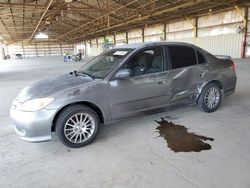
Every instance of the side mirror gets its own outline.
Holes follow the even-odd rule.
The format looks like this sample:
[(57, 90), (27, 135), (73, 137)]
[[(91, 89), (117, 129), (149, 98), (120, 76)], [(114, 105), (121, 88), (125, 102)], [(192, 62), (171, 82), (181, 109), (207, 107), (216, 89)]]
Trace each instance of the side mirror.
[(129, 69), (122, 69), (120, 70), (115, 74), (115, 78), (118, 79), (123, 79), (127, 78), (131, 76), (131, 70)]

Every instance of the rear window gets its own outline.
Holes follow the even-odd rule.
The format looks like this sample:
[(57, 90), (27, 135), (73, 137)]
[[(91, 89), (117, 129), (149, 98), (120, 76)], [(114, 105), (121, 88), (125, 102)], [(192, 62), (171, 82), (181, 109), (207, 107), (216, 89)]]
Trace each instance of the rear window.
[(189, 47), (183, 46), (169, 46), (169, 51), (171, 59), (172, 69), (175, 69), (183, 67), (191, 66), (197, 64), (196, 61), (196, 55), (194, 49)]

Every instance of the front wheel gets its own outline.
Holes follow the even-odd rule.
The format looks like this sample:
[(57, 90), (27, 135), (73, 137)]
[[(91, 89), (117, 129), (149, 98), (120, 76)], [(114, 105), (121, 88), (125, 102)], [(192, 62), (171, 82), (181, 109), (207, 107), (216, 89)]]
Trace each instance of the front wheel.
[(220, 87), (215, 83), (209, 83), (209, 84), (205, 86), (202, 90), (201, 94), (199, 98), (198, 103), (201, 109), (206, 112), (210, 113), (215, 111), (219, 108), (222, 98), (222, 93)]
[(100, 121), (98, 116), (96, 112), (90, 108), (86, 106), (80, 105), (76, 105), (65, 108), (59, 115), (56, 122), (56, 133), (58, 136), (60, 141), (65, 145), (72, 148), (77, 148), (82, 147), (92, 142), (95, 138), (99, 130), (100, 125)]

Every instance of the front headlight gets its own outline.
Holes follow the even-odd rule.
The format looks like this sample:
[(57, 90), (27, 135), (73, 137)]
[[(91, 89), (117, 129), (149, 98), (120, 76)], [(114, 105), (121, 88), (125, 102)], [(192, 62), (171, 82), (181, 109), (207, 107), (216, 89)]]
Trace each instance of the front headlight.
[(53, 100), (55, 98), (36, 98), (38, 99), (34, 99), (28, 100), (22, 103), (19, 103), (17, 106), (17, 110), (26, 111), (37, 111), (42, 109), (49, 105)]

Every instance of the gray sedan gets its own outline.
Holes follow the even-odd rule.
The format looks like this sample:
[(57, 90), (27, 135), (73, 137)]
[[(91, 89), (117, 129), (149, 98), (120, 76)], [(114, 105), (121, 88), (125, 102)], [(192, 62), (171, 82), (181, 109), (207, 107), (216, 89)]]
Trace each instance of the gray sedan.
[(121, 119), (147, 112), (152, 112), (157, 109), (170, 109), (182, 106), (198, 103), (201, 109), (206, 112), (213, 112), (217, 110), (221, 103), (222, 97), (234, 93), (236, 85), (236, 76), (234, 62), (228, 57), (215, 57), (202, 49), (193, 45), (182, 43), (176, 43), (159, 42), (155, 43), (147, 43), (128, 45), (114, 48), (99, 55), (76, 71), (50, 79), (38, 82), (23, 89), (14, 101), (10, 112), (11, 122), (14, 126), (16, 131), (25, 141), (36, 142), (51, 140), (51, 133), (55, 131), (62, 143), (69, 147), (81, 147), (88, 144), (94, 140), (98, 133), (101, 124), (108, 124)]

